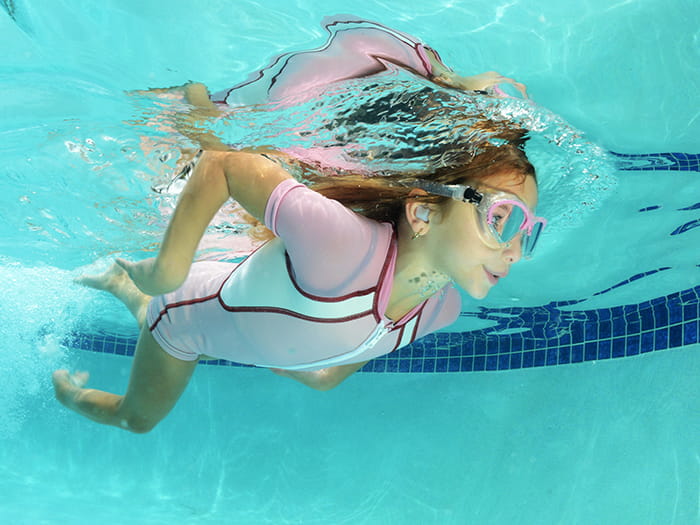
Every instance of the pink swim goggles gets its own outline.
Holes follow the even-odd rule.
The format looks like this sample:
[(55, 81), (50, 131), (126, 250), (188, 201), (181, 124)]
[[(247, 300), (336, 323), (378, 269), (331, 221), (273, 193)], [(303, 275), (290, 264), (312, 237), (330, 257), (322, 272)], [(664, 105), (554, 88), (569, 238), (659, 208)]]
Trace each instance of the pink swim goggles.
[(490, 239), (495, 240), (498, 245), (510, 245), (517, 235), (521, 235), (521, 251), (523, 258), (531, 258), (540, 236), (547, 223), (546, 219), (534, 215), (527, 206), (515, 195), (501, 191), (491, 192), (480, 192), (470, 186), (462, 185), (446, 185), (430, 181), (420, 180), (412, 184), (432, 194), (438, 195), (469, 203), (476, 205), (482, 231)]

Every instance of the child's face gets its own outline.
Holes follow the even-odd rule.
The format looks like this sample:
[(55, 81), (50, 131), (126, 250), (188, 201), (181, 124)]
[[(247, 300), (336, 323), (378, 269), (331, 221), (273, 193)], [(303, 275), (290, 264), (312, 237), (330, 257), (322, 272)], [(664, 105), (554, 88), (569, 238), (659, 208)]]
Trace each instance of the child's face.
[[(521, 236), (517, 235), (509, 245), (499, 245), (484, 238), (475, 205), (457, 201), (452, 201), (446, 204), (443, 220), (436, 224), (431, 225), (432, 256), (436, 269), (446, 274), (458, 285), (473, 297), (479, 299), (485, 297), (493, 286), (509, 272), (511, 265), (519, 261), (521, 257)], [(533, 211), (537, 203), (538, 193), (535, 179), (529, 176), (524, 179), (519, 173), (505, 172), (487, 178), (487, 183), (478, 187), (479, 191), (486, 193), (490, 191), (504, 191), (515, 195)]]

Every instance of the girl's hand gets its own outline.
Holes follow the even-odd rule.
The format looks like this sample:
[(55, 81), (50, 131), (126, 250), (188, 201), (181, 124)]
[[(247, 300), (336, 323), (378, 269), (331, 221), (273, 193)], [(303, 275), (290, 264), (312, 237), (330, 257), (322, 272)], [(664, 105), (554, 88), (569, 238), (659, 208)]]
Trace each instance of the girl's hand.
[(497, 87), (500, 84), (512, 84), (525, 99), (529, 98), (525, 85), (511, 78), (506, 77), (495, 71), (490, 71), (478, 75), (468, 76), (462, 76), (449, 72), (444, 72), (440, 77), (436, 77), (437, 80), (451, 87), (468, 91), (486, 91), (495, 96), (505, 96)]

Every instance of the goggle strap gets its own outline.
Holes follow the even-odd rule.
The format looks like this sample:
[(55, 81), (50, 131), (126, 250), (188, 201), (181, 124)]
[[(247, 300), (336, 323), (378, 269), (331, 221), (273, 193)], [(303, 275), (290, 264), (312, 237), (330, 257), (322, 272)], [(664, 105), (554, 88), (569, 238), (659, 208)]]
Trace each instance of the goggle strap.
[(451, 198), (455, 200), (477, 204), (479, 204), (483, 198), (482, 194), (472, 187), (463, 185), (447, 185), (422, 179), (418, 179), (409, 184), (412, 186), (422, 189), (431, 194)]

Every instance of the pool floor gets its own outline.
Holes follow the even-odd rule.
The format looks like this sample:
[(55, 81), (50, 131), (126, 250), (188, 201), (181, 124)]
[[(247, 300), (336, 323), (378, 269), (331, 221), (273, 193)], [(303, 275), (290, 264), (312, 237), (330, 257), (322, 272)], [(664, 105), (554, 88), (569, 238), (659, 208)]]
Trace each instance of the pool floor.
[[(263, 370), (201, 366), (174, 412), (152, 434), (137, 436), (98, 426), (60, 408), (46, 391), (40, 393), (40, 408), (27, 416), (22, 429), (0, 442), (0, 485), (5, 501), (0, 512), (4, 523), (70, 523), (80, 516), (101, 523), (128, 523), (345, 524), (585, 524), (696, 523), (699, 517), (700, 455), (697, 401), (700, 397), (700, 349), (698, 345), (621, 360), (517, 371), (462, 374), (360, 374), (328, 394), (315, 392)], [(92, 385), (119, 390), (126, 384), (131, 358), (79, 352), (78, 367), (92, 370)]]

